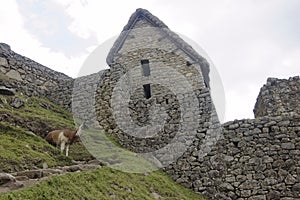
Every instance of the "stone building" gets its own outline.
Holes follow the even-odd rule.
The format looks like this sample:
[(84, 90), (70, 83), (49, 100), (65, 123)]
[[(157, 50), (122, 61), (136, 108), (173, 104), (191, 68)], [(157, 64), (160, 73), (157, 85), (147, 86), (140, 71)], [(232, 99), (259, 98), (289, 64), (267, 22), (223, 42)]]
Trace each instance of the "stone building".
[[(219, 124), (210, 93), (209, 68), (207, 61), (162, 22), (146, 10), (138, 9), (131, 17), (106, 58), (110, 68), (87, 76), (74, 79), (54, 71), (12, 51), (8, 45), (0, 43), (0, 85), (24, 94), (45, 97), (60, 105), (73, 110), (74, 117), (86, 122), (90, 126), (96, 124), (101, 126), (106, 134), (116, 139), (120, 145), (156, 162), (175, 181), (204, 195), (210, 199), (243, 200), (285, 200), (300, 199), (300, 91), (300, 81), (299, 76), (283, 79), (269, 78), (261, 89), (254, 110), (256, 119), (241, 119)], [(88, 148), (99, 150), (97, 144), (107, 143), (96, 130), (95, 135), (91, 135), (94, 146), (86, 146)], [(100, 154), (104, 152), (100, 148)]]
[(189, 45), (173, 32), (161, 21), (145, 9), (138, 9), (132, 15), (111, 49), (107, 57), (107, 62), (111, 69), (104, 72), (98, 86), (96, 98), (96, 112), (99, 123), (106, 133), (117, 139), (122, 146), (138, 153), (150, 153), (163, 165), (170, 163), (183, 154), (198, 133), (205, 132), (213, 125), (212, 120), (218, 125), (218, 120), (210, 96), (209, 73), (209, 63)]
[[(297, 77), (287, 80), (269, 79), (266, 86), (262, 88), (254, 111), (257, 118), (237, 120), (220, 125), (214, 107), (210, 94), (209, 73), (209, 66), (206, 60), (202, 57), (177, 35), (168, 29), (166, 25), (147, 11), (142, 9), (137, 9), (110, 50), (107, 59), (110, 69), (103, 72), (97, 88), (95, 103), (96, 117), (100, 125), (106, 133), (114, 138), (124, 147), (154, 160), (177, 182), (202, 194), (211, 199), (267, 200), (280, 199), (300, 199), (300, 161), (299, 118), (297, 101), (299, 103), (299, 82)], [(290, 115), (293, 111), (297, 112)]]

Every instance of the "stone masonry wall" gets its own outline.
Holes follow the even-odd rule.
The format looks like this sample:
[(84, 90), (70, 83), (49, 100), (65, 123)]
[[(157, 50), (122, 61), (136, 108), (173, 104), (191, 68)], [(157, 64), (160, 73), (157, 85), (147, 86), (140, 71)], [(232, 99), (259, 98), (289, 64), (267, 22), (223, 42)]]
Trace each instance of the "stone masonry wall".
[[(192, 138), (196, 136), (197, 128), (203, 132), (207, 130), (202, 126), (207, 128), (210, 124), (211, 103), (209, 91), (207, 88), (192, 91), (197, 99), (194, 103), (199, 105), (192, 105), (188, 104), (191, 97), (189, 92), (175, 94), (167, 88), (153, 84), (152, 87), (152, 97), (145, 100), (142, 85), (132, 92), (128, 103), (124, 94), (118, 102), (112, 95), (121, 76), (126, 71), (119, 66), (105, 72), (98, 86), (97, 90), (95, 106), (98, 121), (100, 125), (108, 135), (112, 136), (117, 139), (122, 146), (135, 152), (143, 153), (157, 150), (168, 144), (175, 136), (187, 143), (191, 142)], [(164, 124), (156, 133), (154, 137), (145, 135), (149, 129), (153, 128), (154, 124)], [(143, 126), (145, 131), (140, 131), (138, 137), (128, 134), (136, 131), (136, 128), (141, 130)], [(167, 162), (165, 159), (166, 155), (157, 155), (158, 160)], [(179, 101), (184, 102), (188, 110), (183, 109), (183, 105), (179, 106)], [(156, 107), (160, 107), (154, 115), (151, 113)], [(151, 115), (157, 117), (156, 119), (151, 119)], [(117, 104), (113, 104), (112, 101), (117, 101)], [(123, 130), (129, 127), (128, 132)], [(123, 123), (127, 127), (121, 127)], [(129, 112), (124, 111), (127, 107)], [(115, 116), (121, 114), (120, 118)], [(161, 74), (162, 77), (168, 74)], [(187, 128), (191, 131), (186, 132)], [(165, 117), (164, 115), (162, 111), (165, 111)], [(185, 90), (182, 87), (181, 91)]]
[[(136, 25), (136, 29), (130, 30), (128, 36), (119, 52), (115, 55), (114, 59), (114, 63), (120, 64), (128, 71), (136, 67), (141, 67), (141, 60), (148, 59), (150, 64), (150, 68), (156, 67), (159, 68), (171, 68), (177, 70), (181, 74), (187, 77), (190, 82), (192, 86), (191, 87), (200, 89), (206, 87), (204, 81), (203, 75), (201, 71), (199, 63), (194, 61), (189, 57), (179, 48), (165, 35), (160, 31), (163, 31), (159, 28), (152, 27), (143, 20), (139, 20)], [(202, 63), (208, 65), (207, 61), (203, 58)], [(137, 75), (133, 74), (131, 79), (135, 80)], [(133, 73), (143, 73), (135, 69)], [(153, 80), (157, 79), (153, 76)], [(189, 67), (187, 63), (190, 63)], [(152, 80), (149, 77), (148, 80)]]
[(261, 89), (256, 102), (254, 110), (255, 117), (270, 116), (278, 116), (284, 114), (293, 113), (300, 114), (300, 80), (299, 76), (295, 76), (288, 79), (268, 78), (267, 82)]
[[(247, 200), (274, 200), (278, 199), (289, 200), (300, 199), (300, 116), (294, 113), (274, 117), (268, 116), (252, 119), (236, 120), (220, 126), (208, 89), (204, 87), (201, 91), (193, 90), (197, 95), (200, 111), (199, 115), (192, 112), (191, 116), (200, 116), (199, 124), (196, 135), (185, 132), (188, 137), (184, 139), (178, 143), (182, 142), (189, 148), (175, 162), (163, 168), (176, 182), (203, 194), (210, 199)], [(174, 126), (170, 129), (164, 127), (165, 131), (155, 137), (141, 139), (128, 135), (121, 130), (115, 120), (115, 115), (111, 112), (115, 109), (111, 103), (113, 90), (122, 75), (126, 72), (126, 68), (117, 65), (104, 73), (97, 90), (96, 105), (97, 118), (106, 133), (115, 137), (123, 147), (140, 153), (154, 151), (169, 143), (171, 139), (175, 138), (174, 134), (178, 133), (178, 127)], [(179, 125), (181, 115), (178, 111), (178, 103), (176, 97), (168, 97), (172, 103), (169, 107), (165, 105), (167, 96), (173, 93), (153, 84), (153, 88), (161, 92), (158, 96), (154, 95), (148, 102), (144, 98), (142, 88), (138, 88), (131, 93), (132, 97), (129, 102), (130, 115), (124, 117), (125, 122), (128, 117), (141, 126), (147, 126), (148, 108), (155, 104), (159, 104), (166, 109), (169, 116), (173, 112), (173, 121), (168, 121), (169, 124)], [(158, 154), (154, 154), (158, 161), (169, 163), (174, 158), (174, 153)], [(155, 97), (162, 97), (158, 102)]]
[[(193, 134), (196, 133), (198, 128), (203, 123), (197, 123), (197, 120), (201, 121), (199, 112), (201, 111), (203, 102), (199, 103), (197, 97), (206, 87), (199, 63), (194, 61), (160, 28), (156, 27), (144, 18), (142, 17), (137, 19), (129, 31), (125, 31), (121, 33), (120, 37), (127, 35), (119, 50), (111, 57), (110, 69), (105, 73), (98, 86), (96, 100), (96, 110), (97, 116), (100, 126), (111, 136), (118, 139), (119, 143), (124, 147), (136, 152), (143, 153), (157, 151), (167, 145), (174, 137), (178, 137), (188, 143)], [(142, 63), (143, 59), (149, 61), (149, 75), (144, 75)], [(149, 98), (145, 97), (145, 85), (149, 85), (149, 90), (151, 94)], [(163, 155), (156, 155), (158, 160), (162, 161)], [(200, 61), (208, 64), (204, 58)], [(194, 102), (190, 101), (194, 95)], [(185, 131), (193, 127), (193, 130)]]
[(197, 151), (199, 147), (196, 140), (191, 147), (189, 152), (184, 156), (178, 160), (176, 164), (167, 167), (167, 170), (176, 181), (203, 194), (212, 199), (269, 200), (286, 199), (284, 200), (300, 199), (300, 115), (291, 118), (287, 117), (264, 117), (257, 119), (249, 119), (232, 121), (224, 124), (222, 137), (205, 157), (198, 157)]
[[(284, 116), (276, 115), (276, 117), (268, 116), (256, 119), (235, 121), (220, 125), (210, 94), (209, 88), (204, 84), (203, 77), (194, 67), (201, 67), (194, 63), (171, 41), (157, 29), (152, 29), (147, 21), (140, 20), (135, 24), (135, 28), (142, 28), (129, 32), (120, 50), (113, 57), (110, 70), (106, 71), (98, 85), (95, 103), (97, 116), (100, 125), (106, 133), (116, 139), (122, 146), (135, 152), (142, 153), (154, 152), (153, 156), (166, 167), (162, 168), (177, 182), (212, 199), (245, 200), (300, 199), (300, 163), (299, 116), (290, 109), (286, 110), (290, 115)], [(167, 90), (173, 88), (180, 90), (180, 79), (169, 88), (154, 82), (162, 77), (167, 80), (173, 80), (172, 70), (164, 71), (168, 67), (174, 69), (182, 75), (191, 83), (192, 93), (197, 95), (197, 104), (189, 104), (190, 92), (175, 95), (176, 90)], [(136, 132), (136, 127), (141, 128), (140, 134), (146, 134), (148, 130), (155, 121), (151, 117), (151, 112), (156, 106), (163, 108), (157, 112), (156, 116), (162, 114), (164, 109), (167, 116), (155, 120), (168, 122), (153, 136), (136, 137), (130, 134)], [(151, 71), (151, 77), (140, 77), (142, 72), (140, 68), (142, 59), (148, 59)], [(152, 97), (147, 100), (143, 92), (143, 84), (151, 83)], [(174, 138), (177, 143), (171, 151), (162, 153), (158, 150), (167, 146)], [(187, 123), (189, 128), (182, 132), (182, 121), (191, 122), (199, 119), (197, 126), (193, 126)], [(268, 108), (262, 103), (257, 110), (264, 116), (271, 112), (262, 113)], [(195, 108), (190, 113), (180, 107), (187, 103), (189, 108)], [(293, 92), (287, 94), (299, 101), (298, 95)], [(175, 153), (181, 150), (182, 145), (187, 147), (182, 155)], [(295, 91), (295, 85), (287, 83), (289, 89)], [(156, 74), (152, 72), (160, 68), (162, 73)], [(114, 91), (123, 95), (113, 96)], [(125, 74), (129, 74), (127, 78), (120, 80)], [(290, 98), (286, 97), (284, 103)], [(117, 84), (122, 81), (121, 85)]]
[(95, 105), (96, 93), (97, 87), (100, 81), (107, 70), (105, 70), (86, 76), (80, 77), (75, 79), (73, 86), (72, 93), (72, 103), (71, 101), (73, 115), (76, 120), (80, 120), (77, 122), (79, 123), (85, 122), (86, 125), (94, 125), (94, 123), (98, 123), (96, 117)]
[[(71, 111), (72, 107), (72, 95), (73, 91), (74, 83), (76, 79), (69, 79), (65, 81), (60, 83), (61, 84), (54, 87), (49, 88), (46, 90), (45, 97), (49, 99), (51, 101), (65, 108), (70, 111)], [(83, 90), (84, 92), (84, 89)]]
[(23, 56), (16, 53), (11, 50), (9, 45), (0, 42), (0, 73), (11, 79), (9, 80), (1, 80), (3, 86), (5, 86), (9, 88), (13, 88), (22, 93), (29, 96), (33, 95), (35, 96), (46, 97), (58, 104), (66, 108), (70, 109), (70, 105), (72, 86), (73, 79), (62, 73), (54, 71), (49, 68), (42, 65), (28, 58)]
[[(298, 91), (298, 83), (299, 77), (294, 77), (287, 80), (273, 79), (268, 79), (268, 84), (261, 89), (261, 93), (268, 94), (272, 94), (272, 97), (282, 97), (269, 106), (264, 109), (272, 108), (274, 113), (254, 119), (247, 119), (231, 121), (222, 125), (221, 134), (217, 136), (218, 141), (212, 145), (208, 154), (204, 156), (200, 156), (199, 151), (207, 149), (200, 145), (201, 141), (198, 136), (207, 137), (209, 131), (204, 129), (203, 133), (199, 133), (187, 152), (173, 164), (165, 168), (172, 178), (181, 184), (203, 194), (210, 199), (247, 200), (272, 200), (280, 199), (285, 200), (300, 199), (300, 115), (297, 114), (299, 107), (297, 103), (300, 99), (294, 91)], [(280, 112), (279, 108), (284, 108), (284, 112)], [(220, 131), (220, 129), (212, 129), (212, 131)], [(267, 99), (271, 99), (266, 94)]]

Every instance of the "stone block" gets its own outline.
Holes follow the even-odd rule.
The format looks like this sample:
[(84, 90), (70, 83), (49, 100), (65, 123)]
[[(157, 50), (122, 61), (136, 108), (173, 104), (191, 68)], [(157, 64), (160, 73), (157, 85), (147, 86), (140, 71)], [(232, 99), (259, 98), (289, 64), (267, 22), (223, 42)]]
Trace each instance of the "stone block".
[(14, 176), (10, 174), (6, 173), (0, 173), (0, 185), (3, 185), (11, 182), (15, 182), (16, 180)]
[(6, 68), (8, 68), (8, 63), (6, 59), (2, 57), (0, 57), (0, 66), (2, 66)]
[(15, 70), (11, 70), (5, 74), (7, 75), (7, 76), (13, 79), (17, 80), (22, 81), (22, 78), (19, 72)]

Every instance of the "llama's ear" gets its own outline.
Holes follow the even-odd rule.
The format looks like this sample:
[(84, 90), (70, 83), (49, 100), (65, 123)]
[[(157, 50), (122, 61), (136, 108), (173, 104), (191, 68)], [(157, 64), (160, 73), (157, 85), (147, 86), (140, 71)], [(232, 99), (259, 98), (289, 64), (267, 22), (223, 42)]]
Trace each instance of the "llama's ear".
[(76, 134), (74, 135), (79, 136), (81, 135), (81, 130), (77, 130)]
[(84, 124), (83, 122), (79, 127), (78, 129), (81, 130), (83, 128)]
[(78, 128), (76, 134), (78, 136), (80, 136), (82, 127), (83, 127), (83, 124), (81, 124)]

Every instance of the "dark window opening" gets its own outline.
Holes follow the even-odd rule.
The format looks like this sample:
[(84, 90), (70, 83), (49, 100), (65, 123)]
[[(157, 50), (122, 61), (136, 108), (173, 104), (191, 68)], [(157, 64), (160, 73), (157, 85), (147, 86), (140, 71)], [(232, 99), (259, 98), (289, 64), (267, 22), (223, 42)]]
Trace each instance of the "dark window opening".
[(143, 85), (145, 97), (147, 99), (151, 98), (151, 89), (150, 84), (146, 84), (144, 85)]
[(209, 87), (206, 82), (207, 81), (204, 81), (205, 87), (208, 88), (209, 88)]
[(144, 77), (145, 76), (150, 76), (150, 71), (149, 60), (141, 60), (141, 63)]
[(192, 62), (191, 64), (188, 60), (186, 63), (187, 66), (191, 66), (192, 64)]
[(238, 142), (237, 141), (233, 141), (234, 146), (237, 147), (238, 147)]
[(169, 104), (169, 100), (167, 98), (166, 100), (166, 104)]

